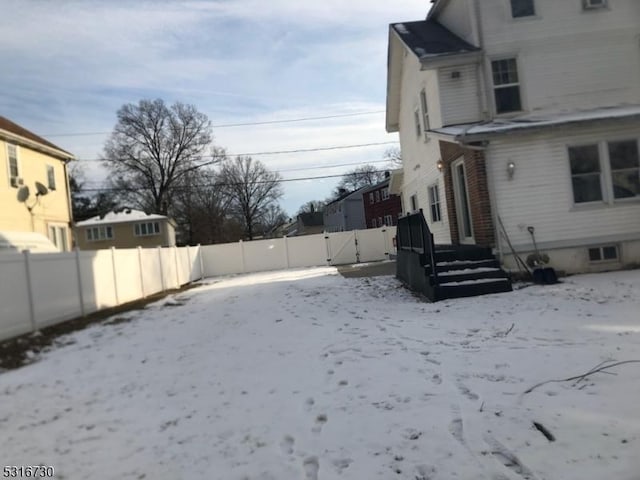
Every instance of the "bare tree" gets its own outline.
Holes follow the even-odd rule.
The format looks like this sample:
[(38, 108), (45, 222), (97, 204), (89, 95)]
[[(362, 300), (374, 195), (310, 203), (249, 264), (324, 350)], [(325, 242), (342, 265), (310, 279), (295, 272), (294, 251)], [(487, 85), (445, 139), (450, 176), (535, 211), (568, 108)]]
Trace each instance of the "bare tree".
[(402, 160), (402, 154), (400, 148), (396, 147), (392, 147), (394, 148), (387, 149), (384, 154), (384, 159), (389, 161), (391, 168), (402, 168), (403, 165)]
[(212, 141), (211, 123), (206, 115), (197, 111), (196, 106), (183, 104), (178, 102), (169, 107), (160, 99), (155, 100), (142, 100), (137, 104), (125, 104), (117, 112), (118, 120), (104, 148), (104, 161), (112, 173), (111, 185), (121, 191), (128, 202), (148, 211), (167, 215), (172, 203), (172, 189), (190, 172), (194, 171), (203, 165), (202, 158)]
[(265, 219), (270, 207), (274, 205), (283, 194), (280, 182), (280, 175), (276, 172), (269, 171), (260, 161), (254, 160), (248, 156), (239, 156), (234, 159), (227, 159), (223, 161), (220, 173), (220, 179), (229, 197), (232, 210), (243, 223), (246, 236), (249, 240), (253, 239), (256, 227)]
[(311, 200), (307, 202), (300, 207), (297, 212), (296, 216), (301, 214), (306, 213), (322, 212), (326, 204), (326, 201)]
[(384, 171), (377, 170), (373, 165), (367, 164), (346, 173), (339, 182), (334, 192), (334, 197), (338, 197), (343, 189), (347, 191), (354, 191), (369, 185), (374, 185), (384, 179)]

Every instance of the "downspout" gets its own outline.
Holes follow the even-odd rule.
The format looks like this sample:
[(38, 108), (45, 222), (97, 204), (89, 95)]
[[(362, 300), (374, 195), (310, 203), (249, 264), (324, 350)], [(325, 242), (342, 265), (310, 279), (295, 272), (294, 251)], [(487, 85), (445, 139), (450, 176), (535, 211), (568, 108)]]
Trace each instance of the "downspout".
[(71, 194), (70, 189), (70, 185), (67, 166), (69, 161), (71, 161), (71, 158), (67, 158), (69, 159), (63, 160), (63, 167), (65, 180), (65, 184), (67, 200), (67, 207), (69, 218), (69, 225), (70, 235), (72, 242), (69, 246), (71, 251), (78, 245), (77, 241), (75, 237), (75, 233), (73, 227), (74, 220), (73, 215)]
[(478, 0), (472, 0), (473, 4), (472, 14), (475, 22), (475, 31), (477, 44), (483, 53), (481, 60), (478, 65), (478, 95), (480, 103), (481, 113), (485, 121), (489, 119), (490, 115), (489, 106), (489, 101), (487, 87), (490, 83), (485, 66), (485, 58), (482, 23), (481, 10)]

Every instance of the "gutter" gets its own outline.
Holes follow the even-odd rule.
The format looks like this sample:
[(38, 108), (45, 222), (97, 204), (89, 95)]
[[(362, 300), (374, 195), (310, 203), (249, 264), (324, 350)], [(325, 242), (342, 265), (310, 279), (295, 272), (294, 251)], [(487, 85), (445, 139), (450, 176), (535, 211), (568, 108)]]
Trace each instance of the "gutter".
[(71, 153), (42, 144), (5, 130), (0, 129), (0, 137), (1, 137), (32, 149), (55, 157), (64, 162), (67, 162), (76, 158)]

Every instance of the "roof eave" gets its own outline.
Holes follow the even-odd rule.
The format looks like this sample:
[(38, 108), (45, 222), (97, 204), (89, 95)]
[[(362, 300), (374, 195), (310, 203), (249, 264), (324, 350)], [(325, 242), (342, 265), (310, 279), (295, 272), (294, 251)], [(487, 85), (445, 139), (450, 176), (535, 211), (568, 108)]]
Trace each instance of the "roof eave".
[(482, 50), (478, 49), (473, 51), (457, 52), (447, 53), (438, 55), (418, 57), (421, 65), (421, 70), (427, 70), (437, 68), (453, 66), (474, 63), (478, 63), (481, 61), (483, 54)]
[(0, 128), (0, 138), (15, 142), (21, 145), (57, 158), (62, 161), (67, 162), (75, 159), (74, 155), (61, 149), (57, 149), (29, 139), (22, 136)]
[[(387, 58), (387, 78), (386, 101), (386, 105), (385, 128), (388, 133), (394, 133), (399, 131), (399, 122), (400, 108), (399, 103), (401, 84), (397, 79), (402, 77), (402, 59), (397, 59), (393, 52), (395, 48), (396, 52), (399, 47), (403, 47), (404, 43), (392, 26), (393, 25), (389, 25), (389, 34)], [(397, 75), (393, 75), (398, 67), (400, 70)]]

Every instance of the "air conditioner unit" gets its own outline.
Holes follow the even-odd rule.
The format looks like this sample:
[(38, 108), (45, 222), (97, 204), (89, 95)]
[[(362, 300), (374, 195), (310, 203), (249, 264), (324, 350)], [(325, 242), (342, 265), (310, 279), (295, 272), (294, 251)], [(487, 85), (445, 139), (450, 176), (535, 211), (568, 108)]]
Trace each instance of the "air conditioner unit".
[(607, 0), (583, 0), (583, 5), (584, 9), (592, 9), (605, 8), (607, 5)]
[(11, 177), (10, 180), (10, 185), (15, 188), (17, 188), (23, 185), (24, 183), (23, 179), (19, 177)]

